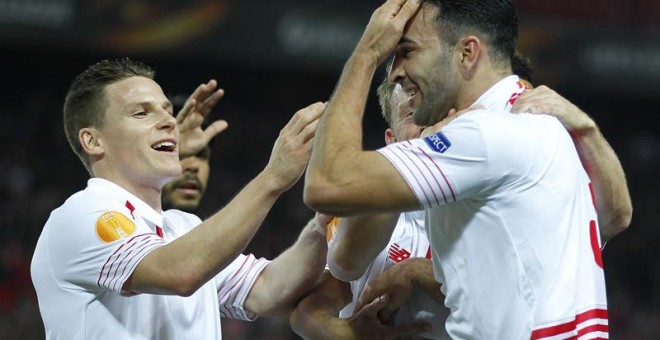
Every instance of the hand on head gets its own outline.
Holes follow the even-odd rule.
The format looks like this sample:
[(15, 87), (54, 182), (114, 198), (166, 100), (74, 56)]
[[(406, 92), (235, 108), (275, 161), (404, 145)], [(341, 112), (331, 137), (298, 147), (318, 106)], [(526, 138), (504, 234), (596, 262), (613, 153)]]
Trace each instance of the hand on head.
[(383, 62), (396, 46), (401, 38), (406, 24), (413, 17), (420, 7), (421, 0), (389, 0), (373, 12), (370, 21), (361, 38), (356, 50), (367, 53), (375, 57), (379, 64)]

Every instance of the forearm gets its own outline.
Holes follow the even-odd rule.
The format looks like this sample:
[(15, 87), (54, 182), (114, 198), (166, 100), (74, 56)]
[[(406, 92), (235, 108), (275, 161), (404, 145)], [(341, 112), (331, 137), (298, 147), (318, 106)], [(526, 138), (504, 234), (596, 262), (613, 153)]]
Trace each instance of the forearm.
[(312, 219), (303, 230), (296, 243), (273, 260), (263, 271), (255, 283), (245, 303), (245, 309), (260, 315), (280, 315), (284, 313), (289, 313), (294, 306), (296, 301), (316, 283), (324, 269), (326, 261), (327, 245), (324, 226), (316, 226), (317, 219)]
[(369, 266), (378, 255), (387, 245), (391, 237), (399, 217), (400, 213), (375, 215), (345, 218), (340, 219), (340, 225), (335, 236), (329, 245), (328, 254), (328, 266), (333, 275), (341, 280), (348, 281), (355, 280), (362, 276)]
[(598, 209), (598, 217), (602, 240), (606, 241), (627, 228), (631, 222), (632, 214), (632, 205), (623, 169), (619, 160), (613, 150), (595, 124), (591, 128), (573, 132), (572, 134), (582, 162), (591, 180)]
[(319, 124), (315, 138), (312, 156), (306, 172), (305, 185), (305, 201), (317, 211), (328, 212), (332, 215), (336, 215), (333, 209), (338, 205), (346, 204), (340, 194), (343, 190), (354, 182), (351, 178), (363, 176), (359, 156), (362, 151), (362, 119), (372, 79), (377, 66), (377, 61), (365, 54), (355, 53), (346, 64), (334, 93)]
[(322, 294), (315, 294), (307, 297), (300, 302), (296, 308), (290, 315), (290, 324), (293, 331), (304, 339), (326, 340), (331, 340), (338, 339), (337, 331), (341, 328), (337, 325), (347, 321), (339, 319), (339, 311), (334, 306), (331, 299), (327, 296)]
[(155, 250), (142, 260), (127, 283), (129, 290), (137, 292), (163, 294), (189, 295), (227, 266), (243, 251), (258, 229), (274, 203), (283, 191), (268, 171), (264, 170), (241, 191), (228, 205), (188, 233), (168, 244)]
[(352, 296), (349, 284), (338, 280), (331, 275), (328, 271), (325, 271), (315, 288), (303, 297), (292, 312), (289, 319), (292, 328), (297, 334), (306, 339), (316, 339), (320, 340), (329, 339), (343, 339), (348, 337), (342, 335), (342, 330), (346, 328), (346, 319), (339, 319), (339, 312), (343, 308), (351, 301)]

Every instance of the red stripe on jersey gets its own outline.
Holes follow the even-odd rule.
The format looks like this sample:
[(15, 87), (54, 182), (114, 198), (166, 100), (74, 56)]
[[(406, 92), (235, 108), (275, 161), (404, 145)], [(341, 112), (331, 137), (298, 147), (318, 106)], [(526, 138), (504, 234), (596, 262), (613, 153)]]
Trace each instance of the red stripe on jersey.
[[(554, 336), (565, 333), (574, 331), (577, 329), (577, 325), (587, 321), (596, 319), (607, 320), (608, 316), (608, 311), (605, 309), (592, 309), (576, 315), (573, 320), (562, 324), (556, 325), (534, 330), (531, 335), (530, 339), (539, 339)], [(608, 332), (608, 325), (601, 325), (604, 326), (604, 330), (594, 330), (594, 331), (604, 332)]]
[(163, 238), (164, 237), (163, 230), (161, 227), (157, 226), (156, 227), (156, 233), (159, 237)]
[[(398, 152), (395, 152), (398, 150), (392, 150), (392, 154), (399, 159), (402, 164), (406, 167), (411, 174), (413, 173), (412, 169), (409, 167), (408, 162), (405, 161)], [(427, 205), (428, 204), (429, 204), (431, 200), (428, 196), (425, 190), (423, 190), (423, 186), (422, 184), (416, 176), (413, 176), (413, 178), (417, 183), (420, 188), (422, 188), (422, 190), (421, 190), (425, 197)], [(402, 148), (402, 147), (398, 145), (397, 148)], [(403, 155), (406, 152), (402, 152)], [(422, 202), (422, 205), (424, 205), (424, 202)], [(437, 202), (437, 197), (436, 200)]]
[[(130, 264), (135, 257), (140, 254), (146, 249), (151, 249), (158, 244), (154, 244), (153, 239), (147, 237), (139, 241), (135, 240), (132, 245), (122, 252), (117, 254), (114, 261), (111, 263), (106, 275), (106, 279), (102, 283), (103, 286), (111, 289), (114, 284), (113, 281), (118, 280), (121, 275), (126, 271), (124, 271), (119, 275), (117, 275), (120, 268), (125, 268), (124, 262)], [(116, 267), (113, 273), (111, 275), (112, 267)], [(154, 235), (152, 234), (144, 234), (147, 235)]]
[[(100, 282), (106, 267), (115, 254), (116, 254), (125, 246), (132, 242), (135, 238), (142, 237), (149, 234), (141, 234), (135, 236), (124, 243), (115, 250), (111, 256), (109, 256), (104, 264), (101, 268), (99, 274), (99, 278), (97, 282), (97, 286), (101, 287), (101, 283)], [(126, 250), (135, 245), (136, 244), (131, 244)]]
[[(418, 156), (415, 154), (420, 160), (421, 163), (425, 165), (425, 166), (428, 171), (432, 176), (443, 197), (445, 203), (448, 203), (447, 196), (444, 191), (440, 183), (435, 175), (422, 159), (422, 158)], [(424, 150), (418, 147), (418, 150), (422, 152), (430, 161), (434, 163), (432, 159), (424, 152)]]
[[(427, 177), (422, 170), (423, 169), (418, 166), (418, 162), (416, 162), (410, 157), (413, 156), (417, 157), (420, 161), (424, 165), (438, 186), (440, 185), (434, 175), (428, 167), (418, 155), (410, 148), (414, 146), (410, 141), (406, 141), (409, 146), (410, 153), (404, 152), (404, 153), (409, 160), (411, 164), (415, 166), (415, 167), (425, 180), (427, 184), (427, 188), (429, 188), (436, 202), (436, 205), (440, 205), (439, 198), (436, 193), (432, 188), (431, 181)], [(444, 193), (440, 187), (443, 196), (444, 196)], [(446, 203), (446, 197), (443, 197), (444, 199)]]
[(590, 238), (591, 246), (595, 261), (598, 266), (603, 270), (603, 265), (602, 254), (600, 244), (598, 237), (599, 229), (598, 231), (597, 225), (595, 220), (590, 220)]
[[(223, 281), (223, 283), (217, 290), (219, 294), (223, 289), (224, 289), (226, 285), (232, 281), (239, 274), (241, 270), (250, 259), (250, 258), (249, 254), (244, 260), (244, 261), (238, 269), (239, 270), (236, 270), (232, 276), (232, 277), (227, 280)], [(222, 299), (227, 293), (226, 293), (218, 300), (221, 301)], [(231, 291), (231, 288), (228, 290)]]
[(425, 257), (427, 259), (431, 259), (432, 257), (431, 248), (430, 245), (427, 251), (427, 253)]
[(423, 153), (430, 159), (442, 176), (449, 189), (452, 196), (452, 201), (456, 201), (455, 193), (454, 192), (452, 187), (450, 183), (446, 177), (444, 173), (436, 162), (435, 163), (427, 153), (422, 150)]
[(125, 207), (129, 209), (131, 216), (135, 219), (134, 213), (133, 215), (135, 209), (131, 202), (127, 200), (125, 203)]
[(600, 332), (607, 333), (609, 332), (609, 326), (606, 324), (596, 324), (594, 325), (588, 326), (581, 329), (577, 331), (577, 337), (580, 337), (590, 333)]

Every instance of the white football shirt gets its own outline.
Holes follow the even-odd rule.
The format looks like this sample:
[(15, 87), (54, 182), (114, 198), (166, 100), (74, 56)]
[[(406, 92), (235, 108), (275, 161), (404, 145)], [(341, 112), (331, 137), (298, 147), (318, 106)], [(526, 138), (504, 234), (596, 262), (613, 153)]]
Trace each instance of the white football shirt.
[(134, 294), (120, 289), (139, 263), (149, 252), (174, 240), (201, 223), (198, 217), (178, 210), (169, 210), (160, 214), (126, 190), (104, 179), (91, 178), (86, 189), (71, 196), (63, 205), (52, 212), (37, 243), (31, 266), (31, 273), (48, 339), (221, 339), (221, 315), (252, 321), (256, 316), (243, 310), (243, 303), (252, 285), (263, 268), (268, 264), (267, 260), (241, 255), (219, 274), (188, 297), (168, 295)]
[[(430, 258), (430, 248), (424, 225), (425, 211), (401, 213), (387, 246), (377, 256), (362, 277), (351, 282), (353, 301), (340, 311), (340, 317), (347, 318), (351, 316), (357, 301), (365, 286), (377, 276), (397, 263), (412, 258)], [(448, 314), (448, 309), (420, 290), (416, 289), (408, 302), (399, 309), (394, 316), (394, 325), (407, 324), (417, 321), (425, 321), (431, 324), (432, 328), (431, 332), (418, 335), (426, 339), (448, 339), (445, 329), (445, 324)]]
[(487, 108), (466, 113), (457, 118), (435, 135), (391, 145), (379, 150), (398, 170), (427, 211), (426, 224), (431, 245), (435, 272), (446, 293), (446, 304), (451, 311), (446, 330), (455, 339), (550, 339), (608, 337), (607, 306), (596, 211), (591, 192), (590, 181), (581, 164), (570, 136), (558, 120), (548, 115), (510, 114), (510, 107), (523, 89), (515, 75), (499, 81), (474, 103)]

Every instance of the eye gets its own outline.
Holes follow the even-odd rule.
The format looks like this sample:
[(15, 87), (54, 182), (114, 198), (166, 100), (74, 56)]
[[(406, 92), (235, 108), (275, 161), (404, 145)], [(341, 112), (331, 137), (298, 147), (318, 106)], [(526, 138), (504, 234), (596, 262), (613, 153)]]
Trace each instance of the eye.
[(140, 118), (145, 117), (147, 116), (147, 112), (143, 111), (139, 111), (134, 113), (133, 112), (132, 117)]

